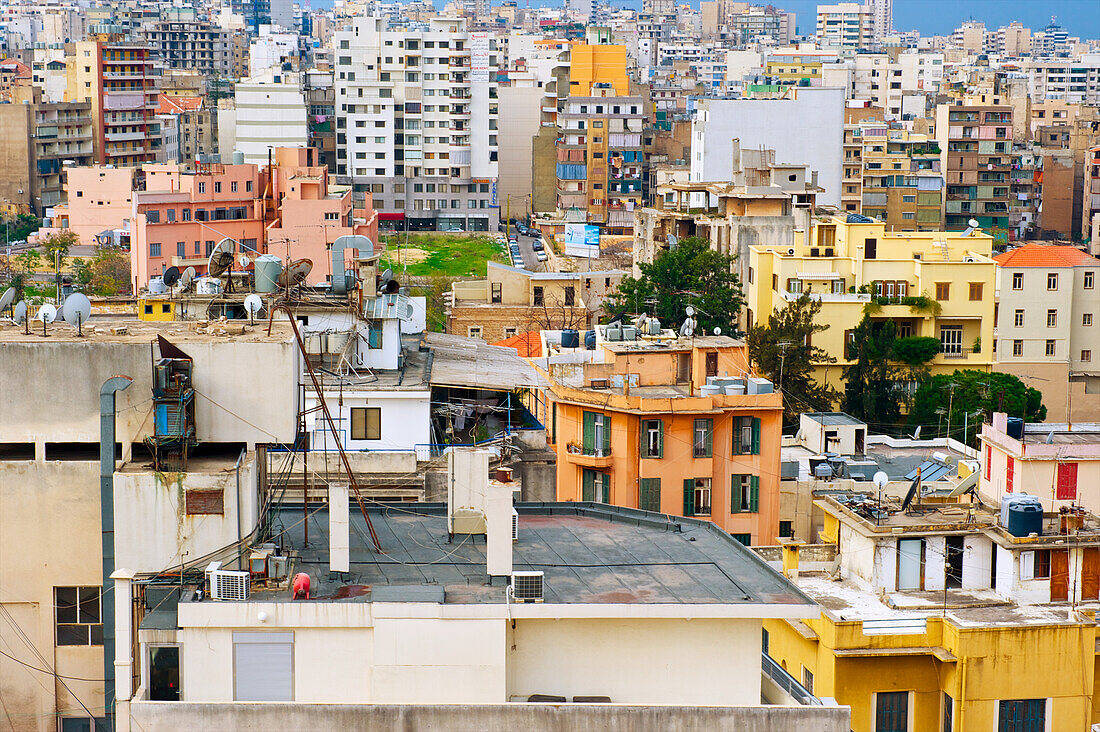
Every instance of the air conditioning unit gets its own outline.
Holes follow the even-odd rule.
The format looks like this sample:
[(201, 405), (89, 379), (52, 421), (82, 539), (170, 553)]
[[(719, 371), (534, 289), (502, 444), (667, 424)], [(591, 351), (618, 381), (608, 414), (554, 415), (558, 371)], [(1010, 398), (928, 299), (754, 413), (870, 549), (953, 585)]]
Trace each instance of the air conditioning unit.
[(226, 601), (244, 601), (249, 599), (250, 593), (250, 573), (246, 571), (220, 570), (221, 562), (212, 562), (205, 570), (210, 596), (213, 600)]
[(543, 583), (544, 575), (543, 571), (516, 571), (511, 574), (511, 591), (513, 600), (517, 602), (543, 602)]
[(820, 249), (813, 246), (810, 250), (810, 256), (812, 257), (816, 257), (820, 256)]
[(518, 533), (519, 517), (518, 512), (514, 507), (512, 510), (512, 542), (518, 542)]

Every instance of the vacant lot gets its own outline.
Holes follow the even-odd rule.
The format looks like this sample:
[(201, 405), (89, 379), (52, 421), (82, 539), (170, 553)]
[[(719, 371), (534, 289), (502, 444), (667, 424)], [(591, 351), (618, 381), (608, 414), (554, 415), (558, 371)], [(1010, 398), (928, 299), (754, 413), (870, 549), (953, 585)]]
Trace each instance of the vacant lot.
[(413, 276), (443, 275), (457, 277), (485, 275), (485, 262), (489, 260), (505, 262), (504, 250), (491, 235), (427, 233), (410, 233), (407, 237), (402, 233), (383, 236), (387, 249), (383, 262), (397, 273), (404, 271)]

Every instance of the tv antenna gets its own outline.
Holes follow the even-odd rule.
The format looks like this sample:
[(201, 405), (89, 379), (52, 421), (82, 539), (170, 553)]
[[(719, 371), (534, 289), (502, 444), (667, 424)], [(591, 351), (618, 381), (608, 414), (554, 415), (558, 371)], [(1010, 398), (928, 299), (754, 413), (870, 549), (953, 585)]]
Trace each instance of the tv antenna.
[(247, 296), (244, 301), (244, 307), (249, 314), (250, 325), (254, 325), (254, 315), (261, 310), (263, 306), (262, 298), (257, 294), (254, 293)]
[(91, 314), (91, 304), (88, 298), (81, 293), (75, 293), (66, 298), (62, 309), (62, 313), (65, 321), (71, 325), (75, 325), (78, 331), (78, 337), (82, 337), (82, 324), (88, 320)]

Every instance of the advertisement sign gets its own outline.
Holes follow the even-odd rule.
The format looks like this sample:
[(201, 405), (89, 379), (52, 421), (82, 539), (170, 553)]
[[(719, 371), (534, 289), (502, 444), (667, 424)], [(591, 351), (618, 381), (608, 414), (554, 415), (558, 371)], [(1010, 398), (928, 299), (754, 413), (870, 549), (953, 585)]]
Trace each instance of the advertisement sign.
[(471, 64), (470, 69), (470, 79), (472, 83), (486, 83), (490, 82), (489, 53), (490, 47), (489, 32), (474, 32), (469, 34), (469, 43)]

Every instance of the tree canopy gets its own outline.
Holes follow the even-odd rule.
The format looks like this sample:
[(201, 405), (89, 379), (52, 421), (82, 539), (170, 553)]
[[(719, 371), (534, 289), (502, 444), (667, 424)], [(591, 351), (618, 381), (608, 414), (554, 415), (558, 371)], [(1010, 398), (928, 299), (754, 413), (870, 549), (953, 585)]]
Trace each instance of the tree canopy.
[(840, 394), (826, 384), (818, 383), (813, 377), (814, 366), (818, 363), (833, 363), (837, 360), (821, 348), (812, 345), (812, 335), (828, 329), (828, 325), (814, 322), (821, 309), (821, 302), (811, 298), (808, 293), (803, 293), (798, 299), (770, 315), (768, 321), (751, 327), (746, 336), (750, 359), (760, 373), (782, 387), (785, 410), (788, 420), (799, 413), (809, 411), (831, 411)]
[[(1042, 395), (1038, 390), (1028, 387), (1017, 377), (1010, 374), (972, 370), (957, 370), (950, 374), (940, 374), (924, 380), (917, 389), (909, 416), (910, 426), (921, 425), (924, 436), (948, 436), (947, 428), (950, 423), (950, 436), (973, 446), (977, 445), (978, 426), (996, 411), (1003, 411), (1012, 416), (1022, 417), (1027, 421), (1045, 421), (1047, 411), (1042, 402)], [(945, 410), (943, 414), (937, 413), (939, 409)]]
[(119, 250), (112, 248), (98, 248), (90, 261), (79, 259), (74, 262), (77, 283), (86, 293), (105, 296), (130, 293), (130, 258)]
[(67, 256), (72, 246), (79, 243), (78, 238), (75, 233), (70, 230), (63, 230), (50, 235), (46, 237), (41, 241), (41, 245), (45, 252), (45, 259), (52, 266), (54, 259), (55, 253), (60, 255), (63, 260)]
[(640, 278), (626, 277), (604, 303), (605, 311), (613, 318), (629, 313), (647, 313), (658, 318), (669, 327), (677, 328), (686, 317), (686, 306), (694, 306), (698, 333), (710, 333), (716, 326), (731, 335), (736, 329), (743, 300), (742, 288), (735, 270), (736, 257), (711, 249), (709, 242), (701, 237), (688, 237), (679, 241), (678, 246), (659, 252), (652, 263), (639, 263)]
[(896, 340), (896, 330), (893, 320), (875, 321), (865, 316), (852, 332), (852, 339), (848, 345), (853, 363), (844, 369), (845, 392), (843, 402), (844, 411), (866, 422), (878, 424), (895, 424), (901, 422), (902, 413), (908, 402), (907, 392), (898, 383), (909, 379), (909, 371), (895, 365), (894, 345)]

